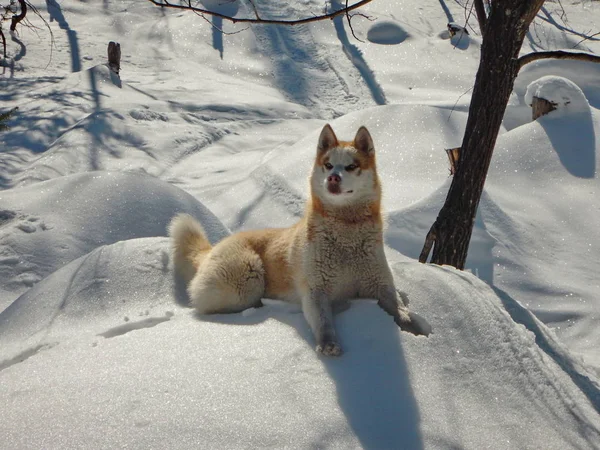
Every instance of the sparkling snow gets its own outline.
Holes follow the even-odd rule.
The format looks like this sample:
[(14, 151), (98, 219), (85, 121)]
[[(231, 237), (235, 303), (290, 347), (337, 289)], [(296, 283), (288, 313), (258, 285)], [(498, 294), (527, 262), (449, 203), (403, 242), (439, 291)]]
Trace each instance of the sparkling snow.
[[(49, 23), (55, 40), (53, 46), (41, 20), (28, 14), (36, 30), (22, 28), (7, 41), (8, 58), (0, 62), (0, 111), (19, 106), (0, 139), (0, 448), (173, 448), (564, 449), (600, 448), (600, 335), (599, 206), (600, 66), (589, 63), (547, 60), (528, 64), (518, 76), (495, 151), (475, 225), (465, 272), (416, 262), (426, 234), (442, 205), (451, 180), (444, 149), (460, 146), (482, 42), (473, 16), (463, 38), (448, 39), (447, 22), (462, 24), (465, 12), (458, 2), (422, 1), (371, 2), (361, 11), (376, 21), (353, 17), (354, 38), (345, 18), (293, 27), (248, 26), (158, 7), (141, 0), (91, 2), (47, 0), (33, 2)], [(265, 299), (265, 306), (238, 314), (199, 317), (186, 305), (182, 287), (173, 279), (166, 226), (176, 212), (186, 212), (201, 220), (212, 242), (241, 229), (291, 225), (302, 215), (316, 139), (323, 125), (330, 122), (340, 139), (351, 139), (359, 125), (366, 124), (374, 137), (387, 217), (386, 250), (398, 287), (407, 292), (413, 309), (428, 320), (434, 331), (428, 339), (401, 332), (373, 300), (358, 301), (335, 318), (345, 354), (336, 360), (316, 355), (313, 339), (299, 307)], [(556, 3), (547, 2), (524, 44), (523, 52), (573, 47), (582, 38), (564, 32), (565, 27), (586, 32), (600, 21), (600, 3), (563, 3), (569, 22), (565, 24)], [(555, 78), (536, 87), (571, 100), (566, 109), (589, 104), (583, 114), (551, 114), (532, 123), (526, 87), (547, 75)], [(277, 3), (254, 0), (263, 17), (298, 18), (323, 12), (322, 0)], [(107, 42), (120, 41), (122, 54), (120, 79), (105, 67)], [(226, 14), (254, 16), (247, 3), (201, 2)], [(600, 41), (589, 39), (576, 48), (599, 53)], [(555, 77), (568, 78), (580, 89), (569, 88)]]

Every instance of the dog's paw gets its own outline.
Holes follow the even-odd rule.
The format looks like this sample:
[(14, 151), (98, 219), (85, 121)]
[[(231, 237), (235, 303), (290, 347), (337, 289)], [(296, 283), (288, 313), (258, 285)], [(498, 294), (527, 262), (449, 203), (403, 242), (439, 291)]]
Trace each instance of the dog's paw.
[(327, 342), (322, 344), (317, 345), (316, 349), (317, 353), (327, 356), (337, 357), (342, 355), (343, 352), (341, 347), (338, 343), (334, 342)]
[(432, 333), (432, 328), (425, 318), (413, 312), (400, 311), (400, 313), (395, 317), (395, 321), (402, 330), (413, 334), (419, 336), (419, 335), (428, 336)]

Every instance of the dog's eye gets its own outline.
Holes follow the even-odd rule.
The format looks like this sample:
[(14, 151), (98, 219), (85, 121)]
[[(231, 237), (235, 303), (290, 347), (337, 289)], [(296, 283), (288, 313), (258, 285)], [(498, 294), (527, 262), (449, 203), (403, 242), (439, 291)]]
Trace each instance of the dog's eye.
[(328, 162), (324, 164), (324, 165), (327, 170), (331, 170), (333, 167), (334, 166), (330, 163)]
[(355, 170), (358, 166), (355, 164), (351, 164), (347, 166), (346, 165), (345, 170), (350, 172), (351, 171)]

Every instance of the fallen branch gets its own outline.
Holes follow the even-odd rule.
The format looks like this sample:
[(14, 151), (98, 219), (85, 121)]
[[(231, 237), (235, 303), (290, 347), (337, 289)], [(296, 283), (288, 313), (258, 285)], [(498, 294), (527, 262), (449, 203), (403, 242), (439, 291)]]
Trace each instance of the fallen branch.
[(306, 18), (290, 20), (270, 19), (266, 19), (260, 18), (255, 10), (256, 18), (251, 18), (243, 17), (239, 18), (230, 16), (206, 9), (196, 7), (191, 5), (191, 1), (188, 0), (187, 4), (175, 4), (171, 3), (167, 0), (147, 0), (151, 3), (157, 6), (176, 9), (193, 11), (197, 13), (215, 16), (234, 23), (252, 23), (269, 24), (290, 25), (290, 26), (330, 19), (330, 20), (340, 15), (346, 14), (371, 2), (373, 0), (362, 0), (355, 3), (354, 4), (333, 12), (321, 15)]

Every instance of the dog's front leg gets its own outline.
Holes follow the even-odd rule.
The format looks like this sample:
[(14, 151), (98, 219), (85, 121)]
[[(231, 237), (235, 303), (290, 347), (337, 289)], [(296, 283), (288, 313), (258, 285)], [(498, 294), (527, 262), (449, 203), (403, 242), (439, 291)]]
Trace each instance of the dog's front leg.
[(417, 335), (423, 335), (427, 336), (432, 332), (431, 327), (427, 321), (422, 317), (410, 311), (406, 305), (408, 303), (406, 298), (400, 298), (400, 296), (405, 297), (405, 295), (397, 291), (394, 286), (387, 285), (383, 285), (378, 288), (378, 305), (385, 311), (393, 317), (396, 324), (404, 331)]
[(305, 296), (302, 303), (304, 315), (312, 330), (316, 340), (316, 351), (327, 356), (339, 356), (343, 353), (341, 347), (337, 341), (334, 325), (332, 308), (331, 303), (327, 296), (323, 291), (317, 290), (311, 290), (309, 295)]

